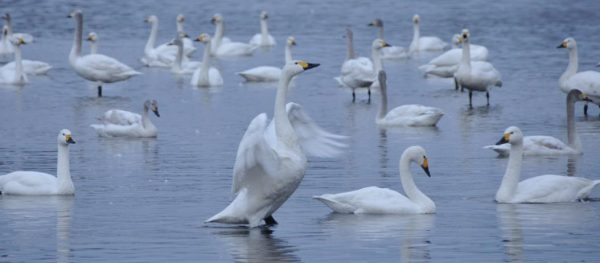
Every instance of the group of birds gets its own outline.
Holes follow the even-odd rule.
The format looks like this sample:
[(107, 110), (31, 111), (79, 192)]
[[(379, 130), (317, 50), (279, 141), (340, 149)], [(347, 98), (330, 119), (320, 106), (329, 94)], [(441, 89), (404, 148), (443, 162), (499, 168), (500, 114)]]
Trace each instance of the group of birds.
[[(285, 64), (283, 68), (263, 66), (239, 72), (240, 76), (249, 81), (278, 81), (272, 120), (264, 113), (257, 115), (250, 123), (239, 144), (233, 171), (232, 191), (233, 199), (227, 207), (206, 221), (257, 226), (263, 222), (268, 225), (278, 224), (273, 215), (295, 191), (303, 179), (307, 165), (307, 156), (336, 157), (344, 152), (346, 137), (325, 131), (310, 118), (299, 104), (286, 101), (291, 78), (320, 65), (300, 60), (293, 60), (291, 50), (296, 44), (295, 38), (288, 37), (285, 49)], [(520, 129), (514, 126), (507, 128), (498, 144), (485, 147), (510, 157), (505, 174), (495, 198), (498, 203), (536, 203), (569, 202), (586, 199), (599, 180), (553, 175), (543, 175), (519, 181), (523, 155), (581, 154), (581, 146), (575, 130), (574, 105), (577, 101), (600, 103), (600, 73), (593, 71), (577, 72), (577, 50), (575, 40), (567, 37), (559, 47), (569, 49), (569, 65), (559, 81), (560, 88), (567, 93), (567, 116), (568, 144), (550, 136), (524, 136)], [(383, 20), (375, 19), (368, 25), (379, 29), (378, 36), (371, 44), (371, 58), (355, 56), (352, 29), (347, 29), (347, 56), (342, 65), (340, 76), (335, 78), (339, 84), (352, 90), (354, 102), (356, 89), (367, 89), (370, 98), (371, 88), (381, 91), (380, 108), (374, 122), (380, 126), (435, 126), (444, 114), (440, 109), (416, 104), (404, 105), (388, 111), (387, 78), (382, 59), (406, 59), (419, 52), (443, 51), (448, 44), (436, 37), (421, 37), (419, 27), (420, 17), (416, 14), (413, 18), (414, 36), (409, 47), (392, 46), (384, 40)], [(268, 14), (263, 11), (260, 15), (261, 32), (253, 36), (249, 43), (235, 42), (224, 36), (224, 20), (220, 14), (213, 15), (211, 21), (216, 27), (214, 35), (201, 34), (194, 40), (205, 45), (202, 62), (191, 61), (190, 56), (197, 50), (183, 28), (184, 15), (177, 16), (177, 37), (168, 43), (156, 45), (158, 18), (151, 15), (144, 20), (151, 25), (150, 34), (141, 61), (145, 66), (170, 68), (175, 74), (192, 74), (192, 84), (198, 86), (223, 85), (223, 79), (218, 69), (210, 65), (211, 57), (251, 55), (258, 46), (276, 46), (276, 41), (268, 32)], [(399, 172), (405, 195), (390, 189), (372, 186), (349, 192), (322, 195), (313, 197), (339, 213), (408, 214), (436, 213), (435, 203), (416, 186), (411, 171), (411, 163), (417, 163), (429, 177), (429, 163), (425, 149), (419, 146), (411, 146), (404, 151), (399, 160)], [(465, 29), (451, 39), (454, 47), (420, 67), (424, 74), (454, 79), (457, 88), (469, 90), (469, 106), (473, 91), (485, 92), (489, 102), (489, 87), (502, 86), (499, 72), (487, 61), (488, 51), (486, 47), (470, 44), (471, 34)], [(70, 130), (60, 130), (57, 140), (58, 147), (57, 176), (31, 171), (18, 171), (0, 176), (0, 192), (6, 195), (73, 195), (75, 190), (70, 174), (68, 146), (75, 143)], [(99, 35), (91, 32), (86, 39), (92, 43), (91, 54), (82, 55), (83, 17), (81, 10), (76, 10), (69, 15), (75, 20), (74, 41), (69, 57), (69, 63), (78, 75), (98, 84), (98, 96), (102, 96), (102, 84), (126, 80), (141, 73), (111, 57), (99, 54), (95, 45)], [(157, 100), (146, 100), (141, 114), (115, 109), (107, 111), (99, 119), (102, 123), (91, 125), (101, 137), (156, 137), (158, 131), (148, 117), (150, 111), (160, 118)], [(20, 84), (27, 82), (27, 74), (44, 74), (50, 67), (37, 73), (32, 73), (38, 64), (22, 60), (19, 47), (34, 40), (29, 34), (12, 33), (10, 14), (6, 14), (0, 46), (0, 55), (14, 54), (15, 61), (0, 68), (0, 79), (3, 83)]]

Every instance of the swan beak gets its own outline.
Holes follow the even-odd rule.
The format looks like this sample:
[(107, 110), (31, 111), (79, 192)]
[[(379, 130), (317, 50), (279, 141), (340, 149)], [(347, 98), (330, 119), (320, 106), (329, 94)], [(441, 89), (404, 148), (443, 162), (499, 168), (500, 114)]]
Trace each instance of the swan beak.
[(321, 64), (315, 63), (309, 63), (302, 61), (301, 61), (297, 63), (301, 66), (302, 66), (303, 69), (306, 70), (317, 67)]
[(431, 177), (428, 167), (428, 159), (425, 157), (423, 162), (421, 166), (423, 170), (424, 170), (428, 177)]
[(374, 24), (375, 23), (371, 22), (366, 26), (374, 26)]
[(509, 143), (510, 134), (508, 133), (504, 133), (503, 137), (496, 143), (496, 145), (500, 145), (502, 144)]
[(66, 136), (66, 140), (67, 144), (74, 144), (76, 143), (72, 138), (70, 134), (67, 134)]
[(389, 43), (385, 42), (384, 43), (382, 47), (390, 47), (391, 45)]
[(581, 96), (581, 100), (588, 102), (593, 102), (586, 94), (582, 93)]
[(154, 114), (158, 117), (160, 117), (160, 115), (158, 109), (154, 109), (156, 110), (153, 110)]
[(558, 48), (567, 48), (567, 43), (566, 42), (562, 42), (559, 46), (556, 47)]
[(211, 19), (211, 24), (214, 24), (212, 25), (216, 24), (216, 19), (217, 18), (213, 17)]

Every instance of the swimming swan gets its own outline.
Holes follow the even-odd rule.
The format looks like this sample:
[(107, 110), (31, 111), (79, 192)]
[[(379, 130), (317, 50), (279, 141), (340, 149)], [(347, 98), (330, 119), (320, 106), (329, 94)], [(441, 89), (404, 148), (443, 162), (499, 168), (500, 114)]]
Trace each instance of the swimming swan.
[(388, 112), (387, 107), (387, 93), (386, 72), (382, 69), (378, 74), (378, 79), (380, 84), (381, 94), (381, 102), (378, 114), (376, 118), (376, 123), (381, 126), (435, 126), (444, 114), (440, 109), (417, 104), (403, 105), (395, 108)]
[(69, 57), (70, 64), (78, 75), (88, 80), (98, 82), (98, 96), (102, 97), (102, 83), (111, 83), (126, 80), (133, 76), (143, 74), (134, 70), (128, 66), (111, 57), (100, 54), (95, 54), (81, 55), (82, 45), (83, 16), (81, 10), (77, 9), (68, 16), (75, 19), (76, 25), (76, 29), (74, 33), (74, 42)]
[(14, 37), (17, 38), (23, 38), (26, 43), (31, 43), (34, 41), (34, 37), (32, 35), (25, 33), (13, 33), (12, 26), (12, 20), (10, 15), (11, 14), (7, 13), (1, 17), (6, 21), (3, 27), (3, 31), (2, 38), (0, 41), (0, 56), (4, 60), (10, 60), (10, 55), (14, 54), (14, 50), (12, 45), (9, 40)]
[(585, 178), (556, 175), (544, 175), (532, 177), (519, 182), (521, 171), (523, 152), (523, 135), (519, 128), (513, 126), (506, 129), (503, 136), (497, 144), (510, 143), (510, 154), (506, 171), (496, 195), (495, 200), (500, 203), (542, 203), (571, 202), (586, 199), (594, 187), (600, 183), (600, 180), (590, 180)]
[[(390, 46), (381, 49), (381, 58), (384, 59), (399, 59), (408, 58), (409, 56), (408, 52), (407, 51), (404, 47), (396, 46)], [(381, 39), (385, 40), (384, 35), (384, 25), (382, 20), (378, 18), (369, 23), (368, 26), (379, 28), (378, 37), (380, 39)]]
[(117, 109), (113, 109), (106, 112), (98, 119), (103, 123), (99, 124), (92, 124), (91, 127), (96, 131), (99, 136), (106, 137), (136, 137), (140, 138), (153, 137), (157, 137), (157, 129), (148, 117), (148, 111), (151, 110), (157, 117), (161, 117), (158, 111), (158, 104), (156, 100), (145, 100), (143, 107), (143, 111), (142, 115), (127, 111)]
[(183, 45), (183, 40), (185, 36), (184, 33), (180, 33), (176, 39), (169, 43), (169, 45), (173, 45), (177, 46), (177, 51), (176, 58), (173, 64), (172, 63), (171, 71), (176, 74), (190, 74), (194, 73), (194, 71), (200, 67), (202, 63), (197, 61), (191, 61), (185, 57)]
[(171, 67), (174, 62), (176, 58), (177, 52), (177, 47), (173, 45), (168, 45), (168, 43), (162, 44), (156, 47), (155, 46), (158, 30), (159, 20), (155, 15), (151, 15), (144, 20), (144, 22), (149, 23), (151, 26), (150, 34), (144, 49), (144, 56), (140, 60), (145, 66), (152, 67)]
[(212, 86), (223, 86), (223, 79), (218, 69), (210, 65), (211, 56), (210, 56), (212, 40), (208, 34), (202, 34), (195, 40), (204, 44), (205, 44), (203, 59), (200, 67), (195, 70), (191, 80), (191, 84), (195, 86), (201, 86), (205, 87)]
[(268, 29), (267, 22), (268, 18), (268, 14), (265, 10), (260, 13), (260, 27), (261, 31), (259, 34), (255, 34), (251, 39), (249, 42), (252, 45), (261, 46), (265, 47), (268, 46), (272, 46), (276, 45), (276, 42), (274, 38), (269, 34)]
[(26, 44), (25, 40), (20, 37), (13, 37), (9, 40), (13, 46), (13, 49), (15, 56), (14, 66), (7, 65), (0, 68), (0, 83), (6, 84), (21, 85), (26, 84), (28, 81), (27, 74), (24, 72), (21, 53), (20, 46)]
[(413, 17), (413, 38), (411, 43), (409, 47), (409, 53), (413, 53), (421, 51), (440, 51), (446, 49), (447, 43), (443, 41), (439, 38), (434, 36), (430, 36), (420, 37), (420, 31), (419, 27), (420, 19), (419, 15), (415, 14)]
[(64, 129), (59, 132), (57, 139), (58, 143), (57, 176), (39, 172), (31, 171), (17, 171), (4, 175), (0, 176), (0, 192), (4, 195), (74, 195), (75, 189), (70, 175), (69, 152), (68, 146), (75, 143), (69, 130)]
[(415, 184), (410, 168), (411, 162), (418, 163), (430, 178), (430, 173), (428, 169), (428, 161), (425, 150), (420, 146), (411, 146), (406, 149), (401, 156), (399, 163), (399, 169), (401, 182), (406, 196), (391, 189), (372, 186), (349, 192), (334, 194), (326, 194), (312, 197), (322, 202), (333, 210), (333, 212), (340, 213), (367, 214), (430, 214), (435, 213), (436, 209), (435, 203), (427, 196), (419, 190)]
[[(276, 67), (272, 66), (259, 66), (240, 72), (236, 73), (249, 82), (273, 82), (278, 81), (281, 75), (281, 68)], [(296, 46), (296, 42), (294, 36), (288, 37), (285, 49), (285, 64), (292, 62), (292, 55), (291, 53), (292, 47)]]
[(183, 14), (179, 14), (176, 19), (177, 31), (178, 35), (182, 34), (184, 36), (182, 39), (184, 51), (184, 56), (189, 57), (196, 51), (196, 47), (194, 47), (194, 43), (193, 42), (187, 34), (185, 33), (184, 28), (185, 17)]
[(223, 41), (224, 27), (224, 22), (223, 18), (220, 14), (216, 14), (211, 18), (211, 23), (215, 25), (216, 29), (214, 38), (215, 40), (213, 44), (212, 51), (213, 56), (247, 56), (252, 55), (257, 46), (239, 42), (231, 42)]
[(334, 156), (341, 153), (345, 145), (338, 141), (345, 137), (328, 133), (316, 125), (313, 120), (305, 114), (300, 105), (293, 103), (285, 104), (290, 80), (295, 76), (305, 71), (318, 66), (304, 61), (295, 61), (284, 66), (277, 90), (273, 119), (269, 123), (266, 113), (261, 113), (252, 120), (239, 145), (233, 171), (232, 192), (235, 198), (224, 210), (213, 216), (206, 221), (232, 224), (247, 224), (251, 227), (256, 227), (264, 220), (267, 225), (277, 224), (272, 215), (293, 193), (303, 179), (307, 163), (306, 155), (326, 157)]

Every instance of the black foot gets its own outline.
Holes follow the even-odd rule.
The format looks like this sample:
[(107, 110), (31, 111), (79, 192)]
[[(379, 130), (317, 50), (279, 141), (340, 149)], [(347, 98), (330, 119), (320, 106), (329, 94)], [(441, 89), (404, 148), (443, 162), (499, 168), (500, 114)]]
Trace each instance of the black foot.
[(472, 108), (472, 92), (473, 91), (469, 90), (469, 107)]
[(584, 106), (584, 115), (587, 116), (588, 114), (587, 115), (588, 107), (587, 102)]
[(278, 223), (273, 217), (272, 215), (269, 216), (264, 219), (266, 225), (272, 226), (273, 225), (277, 225)]
[(102, 97), (102, 86), (98, 86), (98, 97)]
[(489, 92), (486, 92), (487, 106), (489, 106)]
[(458, 90), (459, 89), (459, 85), (457, 80), (458, 79), (454, 78), (455, 88), (455, 90)]
[(354, 103), (356, 98), (355, 93), (353, 90), (352, 97), (353, 97), (352, 102)]

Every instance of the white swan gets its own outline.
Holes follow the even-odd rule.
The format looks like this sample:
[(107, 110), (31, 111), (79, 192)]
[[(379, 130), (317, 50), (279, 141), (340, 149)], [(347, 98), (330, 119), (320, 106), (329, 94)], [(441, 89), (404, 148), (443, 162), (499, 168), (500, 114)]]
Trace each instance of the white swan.
[(97, 45), (98, 37), (97, 33), (93, 32), (91, 32), (88, 34), (88, 38), (87, 36), (86, 41), (90, 42), (90, 54), (96, 54), (97, 52)]
[(31, 35), (27, 33), (14, 33), (12, 27), (12, 19), (10, 14), (8, 13), (7, 13), (1, 18), (5, 20), (5, 24), (8, 28), (8, 37), (19, 37), (24, 39), (27, 43), (31, 43), (34, 42), (34, 37)]
[(215, 40), (213, 44), (212, 54), (215, 56), (247, 56), (252, 55), (257, 46), (239, 42), (229, 42), (223, 41), (224, 27), (224, 22), (223, 18), (220, 14), (216, 14), (212, 17), (211, 22), (216, 26), (216, 30), (214, 38)]
[(157, 137), (157, 133), (158, 131), (154, 124), (149, 120), (148, 111), (151, 110), (157, 117), (161, 117), (158, 110), (158, 104), (156, 100), (145, 100), (143, 107), (143, 111), (142, 115), (127, 111), (117, 109), (113, 109), (106, 112), (98, 119), (103, 123), (99, 124), (92, 124), (91, 127), (96, 131), (99, 136), (106, 137), (136, 137), (140, 138)]
[(191, 74), (195, 72), (195, 70), (201, 67), (202, 63), (197, 61), (191, 61), (186, 58), (184, 53), (183, 42), (182, 40), (184, 37), (183, 33), (180, 33), (178, 37), (168, 44), (177, 46), (177, 51), (176, 58), (174, 62), (171, 67), (171, 71), (176, 74)]
[[(249, 82), (271, 82), (278, 81), (281, 75), (281, 68), (276, 67), (272, 66), (259, 66), (240, 72), (236, 73)], [(291, 53), (292, 47), (296, 46), (296, 42), (294, 36), (288, 37), (285, 49), (285, 64), (292, 62), (292, 55)]]
[(443, 41), (439, 38), (434, 36), (430, 36), (420, 37), (420, 31), (419, 27), (420, 19), (419, 15), (414, 14), (413, 19), (413, 38), (411, 43), (409, 47), (409, 53), (413, 53), (423, 51), (440, 51), (446, 49), (447, 43)]
[[(22, 59), (22, 56), (20, 52), (20, 47), (18, 57), (21, 58), (22, 72), (26, 75), (43, 75), (47, 73), (52, 67), (51, 65), (45, 62), (39, 61)], [(0, 68), (0, 70), (5, 72), (1, 74), (5, 76), (7, 72), (15, 72), (17, 63), (16, 64), (17, 59), (17, 55), (15, 55), (15, 61), (11, 61)], [(15, 43), (20, 41), (17, 39), (20, 39), (24, 42), (18, 45), (28, 44), (29, 42), (22, 38), (17, 38), (13, 37)], [(7, 75), (16, 75), (11, 73), (10, 73)]]
[(111, 83), (126, 80), (136, 75), (140, 75), (141, 73), (134, 70), (128, 66), (111, 57), (100, 54), (81, 55), (82, 45), (83, 16), (81, 10), (77, 9), (68, 16), (75, 19), (76, 26), (73, 45), (69, 57), (70, 64), (78, 75), (88, 80), (98, 82), (98, 96), (102, 97), (102, 83)]
[(145, 66), (152, 67), (171, 67), (174, 62), (176, 58), (177, 52), (177, 47), (172, 45), (164, 44), (155, 47), (156, 39), (157, 38), (159, 21), (155, 15), (151, 15), (144, 20), (145, 22), (150, 24), (151, 28), (149, 37), (144, 49), (144, 56), (140, 60)]
[[(426, 75), (432, 75), (444, 78), (448, 78), (453, 77), (461, 61), (462, 55), (462, 49), (458, 47), (455, 47), (447, 51), (431, 60), (426, 64), (419, 67), (419, 69)], [(486, 61), (489, 53), (486, 47), (478, 45), (470, 44), (470, 55), (471, 61)], [(453, 45), (461, 43), (461, 35), (455, 34), (452, 39)]]
[(195, 70), (191, 80), (191, 84), (195, 86), (205, 86), (203, 87), (212, 86), (223, 86), (223, 79), (218, 69), (210, 65), (211, 39), (208, 34), (202, 34), (195, 40), (204, 44), (205, 44), (203, 59), (200, 67)]
[(461, 40), (463, 44), (461, 62), (454, 76), (456, 83), (460, 86), (469, 90), (469, 106), (472, 107), (472, 91), (486, 92), (487, 104), (489, 106), (489, 87), (492, 86), (501, 87), (502, 83), (499, 72), (490, 63), (483, 61), (471, 61), (470, 56), (470, 34), (468, 30), (464, 29), (461, 36)]
[[(381, 49), (381, 58), (384, 59), (399, 59), (408, 58), (409, 56), (408, 52), (407, 51), (404, 47), (396, 46), (390, 46)], [(385, 40), (384, 35), (384, 25), (382, 20), (380, 19), (376, 19), (371, 22), (367, 25), (374, 27), (379, 28), (378, 37), (380, 39), (381, 39)]]
[(500, 203), (542, 203), (571, 202), (586, 199), (594, 187), (600, 183), (600, 180), (590, 180), (585, 178), (556, 175), (544, 175), (532, 177), (519, 182), (521, 170), (523, 154), (523, 134), (519, 128), (513, 126), (506, 129), (502, 138), (497, 144), (510, 143), (510, 154), (506, 171), (496, 195), (495, 200)]
[(177, 35), (182, 34), (185, 36), (182, 39), (184, 49), (184, 53), (186, 57), (190, 57), (196, 50), (196, 46), (195, 48), (193, 42), (187, 34), (185, 34), (184, 27), (185, 17), (183, 14), (179, 14), (176, 19), (177, 29)]
[(24, 39), (20, 37), (14, 37), (9, 40), (13, 46), (13, 49), (15, 56), (14, 66), (3, 66), (0, 70), (0, 83), (18, 85), (22, 85), (28, 82), (27, 74), (24, 72), (21, 53), (20, 46), (26, 43)]
[[(595, 104), (600, 105), (600, 72), (594, 71), (588, 71), (578, 72), (578, 57), (576, 41), (570, 37), (564, 40), (557, 48), (567, 48), (569, 52), (569, 62), (565, 71), (561, 76), (559, 80), (559, 87), (563, 92), (567, 93), (572, 89), (578, 89), (582, 92), (587, 95), (590, 100)], [(584, 108), (584, 115), (587, 115), (588, 106), (586, 101)]]
[(410, 164), (414, 162), (419, 164), (429, 177), (428, 162), (425, 150), (420, 146), (411, 146), (404, 151), (399, 162), (399, 169), (402, 186), (407, 197), (391, 189), (372, 186), (349, 192), (334, 194), (327, 194), (312, 197), (322, 202), (337, 213), (372, 214), (428, 214), (435, 213), (436, 209), (435, 203), (427, 196), (419, 190), (415, 184), (410, 168)]
[[(566, 108), (567, 114), (567, 134), (568, 144), (563, 143), (562, 141), (554, 137), (548, 136), (525, 136), (523, 140), (523, 154), (528, 155), (549, 155), (572, 154), (581, 154), (581, 143), (578, 134), (577, 135), (574, 114), (574, 106), (576, 101), (585, 101), (589, 100), (585, 94), (576, 89), (572, 89), (567, 96)], [(501, 156), (507, 156), (510, 151), (510, 144), (506, 143), (505, 144), (484, 146), (484, 148), (494, 150)]]
[(386, 74), (384, 70), (378, 72), (378, 79), (380, 84), (381, 94), (381, 102), (378, 114), (376, 118), (376, 123), (381, 126), (435, 126), (444, 114), (442, 110), (434, 107), (430, 107), (417, 104), (403, 105), (395, 108), (388, 112), (387, 108), (387, 89)]
[(0, 192), (4, 195), (74, 195), (75, 189), (70, 175), (69, 154), (69, 150), (68, 145), (75, 143), (69, 130), (64, 129), (59, 132), (57, 139), (58, 143), (57, 176), (39, 172), (31, 171), (17, 171), (4, 175), (0, 176)]
[(290, 80), (294, 76), (319, 65), (300, 61), (296, 61), (284, 65), (276, 94), (273, 120), (269, 123), (266, 113), (262, 113), (253, 119), (239, 144), (233, 174), (232, 191), (236, 198), (222, 211), (207, 220), (207, 222), (214, 222), (234, 224), (248, 224), (252, 227), (258, 226), (263, 219), (269, 225), (277, 223), (272, 215), (290, 196), (302, 181), (307, 164), (306, 155), (326, 157), (340, 154), (345, 145), (338, 141), (345, 137), (328, 133), (316, 125), (312, 119), (305, 114), (300, 105), (293, 103), (285, 104)]
[(11, 14), (7, 13), (1, 17), (6, 21), (3, 27), (2, 35), (0, 41), (0, 56), (1, 60), (6, 61), (11, 59), (11, 55), (15, 52), (14, 51), (13, 47), (9, 40), (14, 37), (17, 38), (23, 38), (26, 43), (31, 43), (35, 40), (30, 34), (24, 33), (13, 33), (12, 29)]
[(268, 14), (265, 10), (260, 13), (260, 26), (261, 32), (257, 34), (256, 34), (250, 39), (249, 43), (252, 45), (261, 46), (265, 47), (266, 46), (272, 46), (276, 45), (276, 42), (274, 38), (269, 34), (268, 29), (267, 22), (268, 18)]

